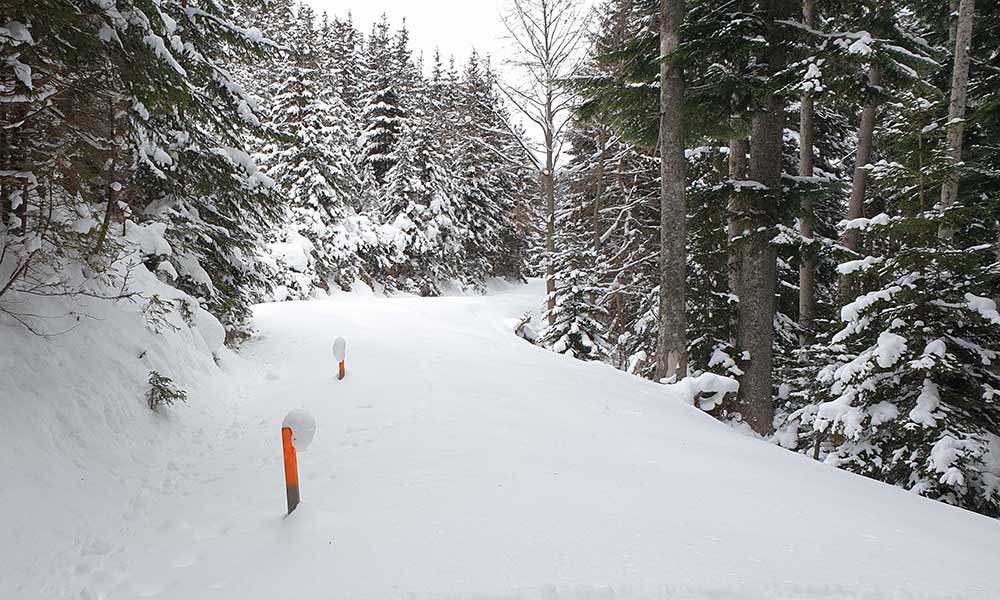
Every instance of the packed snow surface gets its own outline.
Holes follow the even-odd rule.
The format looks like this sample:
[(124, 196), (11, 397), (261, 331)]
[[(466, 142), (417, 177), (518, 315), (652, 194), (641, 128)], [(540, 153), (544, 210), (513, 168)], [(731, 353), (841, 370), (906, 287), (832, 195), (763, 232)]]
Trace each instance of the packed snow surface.
[[(258, 306), (254, 318), (261, 334), (237, 356), (220, 349), (218, 362), (188, 358), (172, 372), (188, 388), (188, 401), (157, 415), (142, 404), (144, 365), (133, 366), (147, 341), (137, 323), (110, 332), (91, 319), (58, 340), (42, 340), (0, 324), (0, 410), (0, 532), (0, 599), (165, 599), (605, 599), (630, 598), (790, 600), (1000, 598), (1000, 523), (846, 473), (731, 430), (682, 400), (682, 394), (598, 364), (587, 364), (534, 347), (512, 334), (521, 314), (540, 305), (545, 291), (537, 281), (480, 297), (384, 298), (343, 295), (324, 300)], [(285, 414), (303, 408), (315, 417), (318, 429), (309, 451), (299, 456), (302, 505), (286, 519), (280, 429)], [(347, 378), (339, 382), (330, 347), (340, 335), (350, 344)], [(152, 358), (165, 374), (171, 365), (162, 352)]]

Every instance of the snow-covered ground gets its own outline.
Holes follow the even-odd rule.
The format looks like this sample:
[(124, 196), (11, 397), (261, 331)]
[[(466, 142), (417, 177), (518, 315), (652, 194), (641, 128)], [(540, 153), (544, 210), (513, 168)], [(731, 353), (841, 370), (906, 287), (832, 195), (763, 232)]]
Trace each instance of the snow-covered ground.
[[(411, 598), (611, 599), (616, 598), (836, 600), (843, 599), (1000, 598), (1000, 523), (839, 471), (734, 432), (659, 387), (598, 364), (586, 364), (533, 347), (511, 334), (519, 316), (540, 304), (543, 288), (536, 282), (483, 297), (381, 298), (342, 295), (329, 300), (263, 305), (255, 311), (260, 335), (237, 356), (222, 349), (217, 368), (207, 352), (184, 355), (182, 334), (156, 352), (143, 354), (148, 338), (139, 321), (119, 323), (112, 332), (95, 318), (48, 342), (0, 324), (0, 598), (7, 600), (92, 599), (374, 599)], [(303, 407), (315, 415), (319, 429), (308, 451), (299, 455), (303, 504), (286, 519), (279, 428), (285, 413)], [(189, 401), (157, 416), (141, 403), (142, 378), (155, 367), (185, 383)], [(338, 382), (330, 346), (338, 335), (347, 339), (348, 377)]]

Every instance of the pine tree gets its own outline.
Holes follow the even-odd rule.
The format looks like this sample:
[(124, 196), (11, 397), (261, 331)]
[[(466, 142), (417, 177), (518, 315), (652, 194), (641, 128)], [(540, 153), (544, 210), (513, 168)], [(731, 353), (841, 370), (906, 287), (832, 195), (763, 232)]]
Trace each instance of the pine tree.
[[(14, 47), (25, 67), (19, 78), (27, 93), (12, 85), (13, 98), (6, 98), (4, 120), (33, 104), (32, 119), (20, 119), (8, 136), (9, 158), (21, 162), (18, 172), (34, 172), (39, 165), (20, 142), (30, 129), (32, 139), (58, 152), (45, 151), (54, 160), (46, 171), (44, 186), (18, 184), (11, 186), (20, 196), (3, 201), (3, 216), (21, 212), (14, 234), (31, 235), (46, 231), (58, 236), (34, 251), (49, 254), (45, 264), (58, 269), (59, 260), (86, 261), (100, 277), (113, 278), (126, 244), (131, 219), (163, 222), (174, 254), (169, 257), (180, 287), (203, 298), (206, 305), (232, 329), (246, 317), (253, 289), (267, 286), (255, 259), (259, 238), (276, 216), (270, 203), (268, 179), (260, 174), (244, 149), (249, 132), (258, 126), (251, 99), (235, 81), (228, 66), (239, 56), (258, 51), (261, 32), (241, 27), (229, 20), (235, 9), (229, 2), (160, 2), (156, 6), (120, 1), (114, 13), (55, 0), (19, 6), (14, 37), (4, 36), (4, 50)], [(133, 14), (128, 22), (116, 14)]]
[[(307, 297), (314, 287), (328, 288), (331, 280), (347, 285), (339, 273), (340, 267), (333, 251), (332, 226), (346, 217), (350, 201), (356, 196), (359, 184), (353, 157), (349, 153), (352, 138), (348, 111), (325, 77), (322, 32), (315, 27), (313, 11), (306, 5), (301, 5), (294, 23), (289, 31), (290, 50), (274, 67), (277, 74), (268, 107), (269, 123), (276, 140), (266, 148), (265, 162), (268, 175), (277, 181), (288, 203), (291, 228), (282, 234), (281, 244), (293, 243), (292, 256), (305, 256), (310, 260), (282, 266), (298, 275), (289, 274), (284, 284), (294, 291), (294, 297)], [(306, 250), (295, 250), (294, 245), (304, 237), (308, 242)]]
[(361, 33), (355, 28), (350, 12), (345, 19), (334, 18), (330, 35), (333, 40), (329, 43), (328, 58), (330, 65), (330, 74), (334, 77), (335, 92), (353, 114), (360, 110), (363, 95), (364, 65), (362, 54), (362, 48)]
[(384, 185), (386, 175), (398, 160), (396, 153), (399, 136), (402, 130), (405, 114), (395, 74), (386, 67), (396, 65), (387, 16), (383, 15), (382, 19), (376, 24), (368, 41), (365, 58), (368, 81), (362, 112), (363, 127), (360, 139), (362, 151), (361, 162), (362, 168), (369, 169), (376, 185)]
[(389, 172), (382, 201), (384, 228), (383, 280), (389, 288), (427, 295), (439, 294), (439, 284), (455, 279), (463, 268), (463, 248), (457, 232), (457, 193), (447, 177), (445, 161), (428, 119), (421, 113), (408, 121), (399, 142), (398, 161)]
[(559, 213), (557, 225), (557, 252), (555, 260), (556, 286), (548, 304), (551, 308), (546, 316), (550, 324), (541, 334), (540, 343), (553, 351), (582, 360), (593, 361), (603, 360), (608, 355), (608, 344), (605, 338), (605, 322), (608, 312), (594, 301), (601, 292), (595, 281), (595, 266), (596, 254), (590, 243), (590, 237), (585, 227), (579, 227), (583, 221), (580, 217), (582, 206), (576, 203), (571, 193)]
[(497, 266), (502, 262), (507, 262), (506, 253), (520, 254), (517, 246), (504, 246), (504, 242), (519, 238), (513, 223), (514, 212), (525, 189), (516, 189), (527, 175), (524, 170), (513, 166), (524, 153), (511, 154), (514, 146), (502, 132), (504, 116), (496, 113), (497, 93), (489, 71), (481, 64), (479, 56), (473, 52), (463, 73), (458, 112), (459, 125), (452, 168), (461, 199), (457, 216), (464, 245), (464, 255), (467, 267), (465, 281), (469, 285), (479, 285), (488, 277), (504, 275), (519, 276), (520, 273), (501, 273)]
[[(871, 215), (843, 222), (846, 230), (858, 232), (862, 251), (839, 266), (841, 274), (853, 276), (860, 295), (841, 309), (843, 323), (818, 353), (825, 358), (808, 393), (813, 397), (790, 416), (799, 427), (799, 446), (829, 463), (989, 515), (999, 515), (997, 487), (1000, 477), (990, 465), (989, 447), (998, 432), (995, 357), (999, 319), (994, 319), (998, 266), (994, 246), (995, 198), (981, 188), (968, 194), (960, 191), (957, 202), (948, 209), (932, 200), (935, 191), (947, 182), (951, 157), (942, 134), (949, 117), (945, 99), (950, 70), (936, 62), (922, 60), (920, 81), (903, 67), (885, 70), (902, 74), (899, 92), (883, 102), (875, 136), (881, 142), (869, 171)], [(906, 24), (901, 38), (913, 40), (919, 31), (924, 56), (936, 52), (928, 43), (946, 47), (950, 36), (946, 16), (931, 11)], [(969, 106), (984, 107), (972, 92)], [(917, 54), (912, 52), (904, 57), (910, 63)], [(970, 176), (969, 184), (978, 185), (978, 177)], [(938, 91), (923, 82), (935, 82)], [(954, 232), (942, 238), (940, 231)]]

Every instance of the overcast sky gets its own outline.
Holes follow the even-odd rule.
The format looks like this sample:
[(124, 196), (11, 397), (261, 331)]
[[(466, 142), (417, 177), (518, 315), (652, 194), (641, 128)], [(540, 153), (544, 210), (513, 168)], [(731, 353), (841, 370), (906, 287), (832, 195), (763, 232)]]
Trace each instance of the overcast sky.
[(325, 11), (332, 16), (345, 16), (348, 12), (352, 14), (355, 24), (366, 36), (370, 33), (372, 23), (384, 13), (388, 15), (394, 29), (398, 28), (404, 18), (411, 35), (411, 44), (415, 55), (422, 50), (428, 63), (436, 45), (445, 57), (454, 54), (459, 63), (463, 63), (474, 47), (482, 54), (492, 54), (495, 63), (501, 59), (506, 44), (502, 40), (504, 29), (499, 19), (499, 11), (505, 4), (505, 0), (306, 0), (320, 12)]

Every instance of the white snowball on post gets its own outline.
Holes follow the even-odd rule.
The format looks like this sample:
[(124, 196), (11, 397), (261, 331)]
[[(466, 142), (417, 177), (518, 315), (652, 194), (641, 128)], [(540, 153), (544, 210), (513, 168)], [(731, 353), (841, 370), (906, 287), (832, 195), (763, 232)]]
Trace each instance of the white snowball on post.
[(344, 361), (346, 356), (346, 341), (341, 337), (335, 340), (333, 347), (333, 353), (335, 358), (338, 363)]
[(296, 451), (305, 451), (313, 439), (316, 431), (317, 425), (313, 416), (305, 410), (297, 409), (288, 413), (285, 417), (282, 423), (282, 428), (290, 428), (292, 431), (292, 441)]

